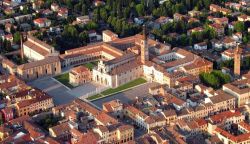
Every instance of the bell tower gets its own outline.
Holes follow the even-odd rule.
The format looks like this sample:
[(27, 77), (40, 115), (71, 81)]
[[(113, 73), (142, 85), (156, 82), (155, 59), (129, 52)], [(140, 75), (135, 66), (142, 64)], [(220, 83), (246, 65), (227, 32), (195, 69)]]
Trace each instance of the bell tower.
[(143, 25), (143, 37), (141, 41), (141, 62), (144, 63), (149, 60), (149, 56), (148, 45), (147, 30), (146, 25)]
[(21, 42), (20, 47), (21, 45), (20, 50), (20, 55), (22, 60), (24, 60), (24, 56), (23, 43), (23, 34), (21, 34), (20, 39)]
[(241, 68), (241, 49), (239, 48), (239, 44), (237, 44), (237, 46), (234, 52), (234, 74), (239, 76), (241, 73), (240, 66)]

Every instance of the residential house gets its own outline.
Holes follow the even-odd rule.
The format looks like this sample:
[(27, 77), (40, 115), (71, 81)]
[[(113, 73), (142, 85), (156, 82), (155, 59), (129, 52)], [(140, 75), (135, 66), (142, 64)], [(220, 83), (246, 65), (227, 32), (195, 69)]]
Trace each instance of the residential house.
[(119, 36), (113, 32), (109, 30), (106, 30), (102, 32), (102, 36), (103, 42), (109, 42), (120, 38), (117, 37)]
[(207, 48), (207, 43), (206, 42), (202, 42), (200, 43), (194, 44), (194, 49), (197, 50), (206, 50)]
[(222, 62), (223, 61), (225, 61), (230, 60), (234, 58), (234, 49), (230, 48), (231, 49), (228, 49), (221, 53)]
[(229, 20), (228, 19), (227, 17), (224, 17), (220, 18), (214, 18), (214, 22), (218, 24), (223, 25), (223, 26), (228, 25)]
[(233, 38), (229, 37), (224, 37), (223, 42), (222, 40), (223, 46), (224, 48), (229, 49), (227, 48), (232, 48), (236, 47), (236, 42)]
[(193, 11), (188, 11), (188, 15), (191, 17), (198, 17), (201, 13), (202, 12), (195, 10), (191, 10)]
[(62, 18), (67, 18), (68, 16), (68, 9), (66, 8), (59, 8), (58, 12), (58, 16)]
[(224, 27), (222, 25), (215, 23), (211, 24), (210, 23), (209, 27), (214, 29), (217, 33), (218, 36), (223, 36), (224, 34)]
[(3, 114), (3, 118), (4, 122), (8, 122), (14, 118), (14, 114), (13, 109), (9, 107), (5, 107), (5, 108), (1, 110), (2, 114)]
[(243, 14), (237, 17), (239, 19), (237, 20), (243, 22), (250, 21), (250, 16), (246, 15), (247, 14)]
[(154, 28), (159, 29), (161, 25), (163, 25), (173, 20), (168, 17), (162, 16), (160, 17), (159, 18), (155, 20), (154, 24)]
[(51, 21), (49, 19), (45, 18), (39, 18), (37, 19), (36, 19), (33, 21), (35, 25), (39, 27), (39, 28), (48, 27), (51, 25)]
[(144, 17), (136, 17), (135, 19), (134, 17), (134, 22), (139, 25), (142, 25), (144, 22)]
[(57, 12), (59, 9), (59, 5), (56, 3), (52, 3), (51, 6), (51, 10), (55, 12)]

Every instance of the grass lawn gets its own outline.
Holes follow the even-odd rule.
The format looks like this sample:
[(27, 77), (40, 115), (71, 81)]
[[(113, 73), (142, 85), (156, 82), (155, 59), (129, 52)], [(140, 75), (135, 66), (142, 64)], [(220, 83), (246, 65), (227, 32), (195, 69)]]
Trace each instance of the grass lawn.
[(82, 65), (84, 65), (84, 66), (91, 70), (96, 66), (97, 66), (98, 62), (99, 61), (93, 61), (95, 62), (90, 62)]
[(102, 97), (104, 95), (98, 94), (91, 96), (87, 98), (88, 100), (92, 100)]
[(64, 74), (56, 76), (54, 78), (66, 86), (70, 88), (74, 88), (74, 86), (72, 86), (69, 82), (69, 73), (64, 73)]
[(101, 95), (99, 94), (92, 96), (91, 95), (88, 99), (87, 97), (88, 100), (93, 100), (102, 96), (103, 95), (105, 98), (105, 96), (115, 93), (119, 92), (123, 90), (128, 89), (135, 86), (148, 82), (146, 80), (142, 78), (137, 78), (139, 79), (136, 79), (132, 81), (118, 87), (113, 89), (113, 88), (108, 89), (100, 93), (103, 94)]

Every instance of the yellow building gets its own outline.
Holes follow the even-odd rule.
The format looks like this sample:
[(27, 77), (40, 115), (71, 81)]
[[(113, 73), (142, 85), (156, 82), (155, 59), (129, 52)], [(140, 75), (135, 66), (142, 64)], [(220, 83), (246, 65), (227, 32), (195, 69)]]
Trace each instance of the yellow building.
[(200, 58), (198, 58), (194, 60), (194, 62), (181, 68), (183, 71), (187, 73), (195, 76), (199, 76), (200, 73), (205, 72), (211, 72), (213, 69), (213, 63), (204, 59)]
[(136, 123), (134, 124), (142, 128), (148, 132), (152, 129), (156, 127), (161, 127), (166, 125), (166, 119), (162, 116), (157, 116), (151, 115), (149, 116), (144, 113), (136, 108), (132, 106), (126, 106), (128, 107), (124, 108), (124, 115), (131, 119)]
[(2, 141), (10, 136), (13, 132), (12, 130), (3, 125), (1, 125), (0, 128), (0, 144), (1, 142)]
[(28, 95), (29, 99), (27, 99), (20, 101), (15, 104), (18, 116), (28, 115), (33, 113), (37, 113), (51, 108), (55, 106), (54, 105), (52, 97), (49, 96), (43, 92), (39, 90), (33, 89), (28, 93)]
[(249, 79), (242, 79), (244, 80), (234, 81), (234, 82), (223, 85), (223, 91), (224, 91), (230, 94), (236, 98), (236, 105), (237, 107), (241, 107), (242, 106), (250, 103), (250, 83)]
[(87, 68), (83, 66), (79, 66), (77, 67), (76, 67), (72, 69), (71, 70), (69, 74), (69, 83), (75, 86), (77, 86), (88, 82), (91, 81), (92, 77), (91, 75), (91, 71)]
[(61, 65), (60, 60), (58, 56), (50, 56), (52, 57), (48, 57), (42, 60), (37, 61), (24, 64), (18, 66), (17, 69), (17, 75), (22, 79), (26, 81), (32, 80), (46, 76), (51, 76), (56, 75), (61, 73)]
[(118, 125), (102, 126), (100, 125), (93, 129), (93, 131), (99, 135), (104, 143), (120, 143), (122, 144), (127, 143), (134, 140), (134, 130), (133, 126), (121, 124), (116, 124)]
[(102, 32), (103, 40), (103, 42), (109, 42), (114, 40), (119, 39), (117, 34), (116, 34), (109, 30), (106, 30)]
[(2, 61), (2, 68), (8, 73), (14, 75), (16, 73), (16, 69), (17, 65), (8, 59), (7, 58), (3, 58)]

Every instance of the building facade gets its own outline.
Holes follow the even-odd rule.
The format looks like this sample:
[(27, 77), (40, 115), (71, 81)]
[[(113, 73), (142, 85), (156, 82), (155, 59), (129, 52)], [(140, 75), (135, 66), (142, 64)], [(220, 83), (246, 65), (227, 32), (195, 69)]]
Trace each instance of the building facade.
[(79, 66), (77, 67), (76, 67), (72, 69), (71, 70), (69, 73), (69, 83), (75, 86), (77, 86), (88, 82), (91, 81), (92, 77), (91, 75), (91, 71), (87, 68), (83, 66)]
[(46, 76), (51, 76), (56, 75), (61, 73), (61, 64), (60, 60), (58, 56), (51, 56), (53, 57), (48, 57), (42, 60), (37, 61), (24, 64), (18, 66), (17, 69), (17, 76), (18, 76), (22, 79), (26, 81), (28, 81), (32, 80)]

